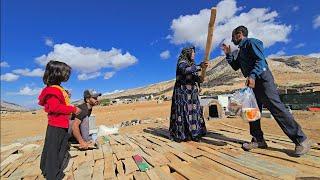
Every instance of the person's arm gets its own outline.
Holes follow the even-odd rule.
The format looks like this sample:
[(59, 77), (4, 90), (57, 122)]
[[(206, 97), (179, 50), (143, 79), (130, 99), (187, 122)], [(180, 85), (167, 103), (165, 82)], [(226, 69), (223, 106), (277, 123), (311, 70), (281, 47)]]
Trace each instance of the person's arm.
[(227, 53), (226, 55), (226, 59), (230, 66), (236, 71), (240, 68), (239, 61), (238, 63), (237, 59), (235, 59), (233, 55), (231, 54), (233, 53)]
[(221, 48), (224, 52), (226, 56), (226, 59), (229, 65), (236, 71), (240, 68), (240, 65), (237, 59), (235, 58), (234, 57), (232, 51), (231, 53), (231, 49), (230, 45), (222, 44)]
[(48, 111), (48, 112), (52, 113), (67, 114), (75, 113), (77, 112), (77, 108), (75, 106), (69, 105), (65, 105), (60, 103), (59, 99), (55, 96), (52, 96), (47, 99), (46, 108)]
[(251, 43), (250, 43), (252, 51), (251, 51), (253, 59), (255, 62), (255, 64), (253, 70), (250, 72), (249, 77), (253, 79), (257, 79), (255, 78), (260, 75), (263, 72), (265, 67), (264, 68), (265, 62), (265, 58), (263, 54), (263, 46), (262, 42), (251, 41)]
[(201, 71), (201, 67), (196, 65), (189, 66), (186, 62), (183, 62), (179, 63), (178, 67), (182, 73), (183, 74), (191, 74), (196, 72)]
[(72, 133), (76, 140), (79, 142), (80, 148), (85, 149), (89, 148), (88, 147), (88, 143), (84, 141), (84, 140), (81, 135), (80, 128), (79, 129), (81, 122), (79, 119), (75, 118), (72, 126)]

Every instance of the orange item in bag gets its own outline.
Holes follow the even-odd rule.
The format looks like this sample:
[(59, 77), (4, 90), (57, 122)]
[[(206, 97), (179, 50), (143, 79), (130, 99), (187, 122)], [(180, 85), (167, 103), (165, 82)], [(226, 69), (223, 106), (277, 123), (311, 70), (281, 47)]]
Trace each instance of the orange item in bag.
[(260, 116), (260, 112), (258, 108), (246, 108), (242, 109), (242, 115), (243, 119), (249, 121), (249, 122), (254, 121), (260, 118), (261, 114)]

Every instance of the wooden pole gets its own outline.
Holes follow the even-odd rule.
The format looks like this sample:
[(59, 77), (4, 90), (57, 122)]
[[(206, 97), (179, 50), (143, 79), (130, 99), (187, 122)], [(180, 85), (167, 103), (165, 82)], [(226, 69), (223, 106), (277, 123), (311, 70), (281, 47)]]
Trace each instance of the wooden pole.
[[(212, 39), (213, 35), (214, 27), (216, 16), (216, 11), (217, 11), (215, 7), (211, 8), (211, 13), (210, 20), (208, 26), (207, 43), (206, 41), (205, 56), (203, 62), (208, 62), (210, 57), (210, 55), (212, 44)], [(204, 81), (206, 73), (206, 68), (203, 68), (201, 72), (201, 77), (202, 81)]]

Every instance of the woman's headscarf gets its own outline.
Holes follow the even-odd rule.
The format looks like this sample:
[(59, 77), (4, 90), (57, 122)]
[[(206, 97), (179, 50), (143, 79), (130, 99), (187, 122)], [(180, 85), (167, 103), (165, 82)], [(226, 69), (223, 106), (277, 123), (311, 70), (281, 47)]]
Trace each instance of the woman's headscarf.
[(178, 66), (180, 63), (185, 62), (189, 64), (190, 66), (194, 64), (194, 60), (191, 59), (191, 55), (193, 50), (195, 53), (195, 48), (194, 46), (190, 46), (190, 47), (183, 48), (180, 55), (179, 54), (178, 63), (177, 62)]

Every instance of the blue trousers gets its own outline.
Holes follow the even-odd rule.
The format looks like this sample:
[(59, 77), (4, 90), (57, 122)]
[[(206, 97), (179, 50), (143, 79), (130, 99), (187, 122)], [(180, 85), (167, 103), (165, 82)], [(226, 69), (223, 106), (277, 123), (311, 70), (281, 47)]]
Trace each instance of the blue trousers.
[[(255, 94), (260, 111), (262, 111), (262, 106), (268, 109), (271, 113), (283, 131), (292, 141), (294, 143), (298, 145), (302, 142), (307, 138), (300, 126), (295, 120), (291, 113), (286, 109), (285, 105), (281, 102), (274, 80), (273, 76), (270, 70), (265, 70), (261, 75), (256, 78), (255, 87), (253, 90)], [(261, 129), (260, 119), (249, 123), (250, 127), (250, 134), (254, 137), (259, 141), (263, 140), (263, 133)]]

